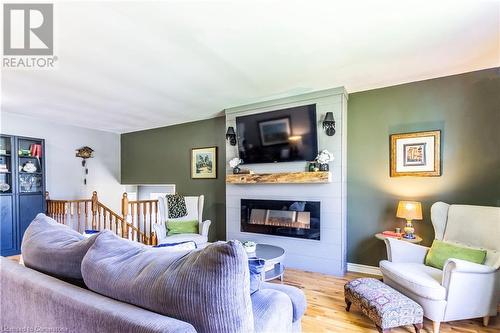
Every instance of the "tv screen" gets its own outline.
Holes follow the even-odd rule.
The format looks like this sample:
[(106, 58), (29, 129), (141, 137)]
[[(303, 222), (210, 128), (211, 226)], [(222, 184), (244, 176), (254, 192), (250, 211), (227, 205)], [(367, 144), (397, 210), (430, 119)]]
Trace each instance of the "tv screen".
[(316, 104), (309, 105), (238, 117), (237, 116), (236, 121), (238, 140), (239, 157), (242, 159), (244, 164), (301, 161), (308, 161), (313, 160), (317, 154)]

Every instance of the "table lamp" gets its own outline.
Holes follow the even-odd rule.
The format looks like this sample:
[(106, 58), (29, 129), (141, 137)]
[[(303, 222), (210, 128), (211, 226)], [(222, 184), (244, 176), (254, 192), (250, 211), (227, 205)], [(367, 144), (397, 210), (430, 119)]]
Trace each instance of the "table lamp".
[(403, 238), (410, 239), (415, 239), (414, 228), (412, 224), (412, 220), (422, 220), (422, 210), (420, 202), (412, 201), (399, 201), (396, 215), (398, 218), (402, 218), (406, 219), (406, 224), (404, 228), (404, 233)]

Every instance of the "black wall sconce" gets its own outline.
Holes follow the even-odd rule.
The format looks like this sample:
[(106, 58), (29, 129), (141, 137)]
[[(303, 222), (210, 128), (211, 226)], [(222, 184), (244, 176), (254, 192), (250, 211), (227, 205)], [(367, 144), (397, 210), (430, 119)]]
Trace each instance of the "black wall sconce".
[(231, 126), (229, 127), (228, 128), (226, 134), (226, 140), (229, 140), (230, 145), (235, 146), (236, 144), (236, 134), (233, 127)]
[(329, 136), (333, 136), (336, 132), (335, 127), (335, 121), (332, 112), (327, 112), (323, 121), (322, 124), (326, 134)]

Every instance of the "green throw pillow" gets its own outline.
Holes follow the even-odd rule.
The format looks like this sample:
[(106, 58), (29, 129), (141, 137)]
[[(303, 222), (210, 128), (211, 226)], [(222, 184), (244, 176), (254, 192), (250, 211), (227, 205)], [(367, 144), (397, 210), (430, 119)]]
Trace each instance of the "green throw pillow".
[(434, 240), (431, 247), (426, 256), (425, 261), (425, 265), (434, 267), (442, 270), (446, 261), (450, 258), (460, 259), (475, 263), (482, 264), (484, 263), (486, 256), (486, 250), (483, 250), (466, 247), (451, 243), (438, 240)]
[(182, 234), (189, 233), (193, 233), (197, 234), (198, 232), (198, 221), (194, 220), (192, 221), (168, 221), (166, 222), (166, 226), (168, 231), (167, 235)]

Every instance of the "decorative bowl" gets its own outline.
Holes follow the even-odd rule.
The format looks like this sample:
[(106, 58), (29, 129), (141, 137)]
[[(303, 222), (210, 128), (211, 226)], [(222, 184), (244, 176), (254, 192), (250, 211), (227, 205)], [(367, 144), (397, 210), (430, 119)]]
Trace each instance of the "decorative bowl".
[(242, 243), (247, 253), (254, 253), (256, 250), (256, 243), (251, 241), (246, 241)]

